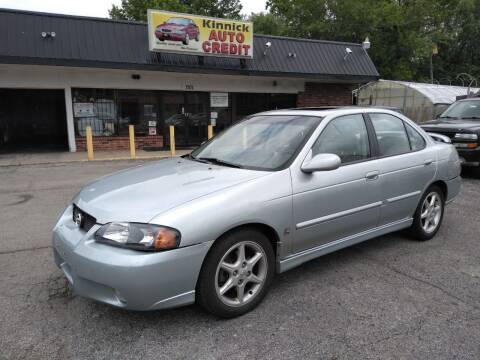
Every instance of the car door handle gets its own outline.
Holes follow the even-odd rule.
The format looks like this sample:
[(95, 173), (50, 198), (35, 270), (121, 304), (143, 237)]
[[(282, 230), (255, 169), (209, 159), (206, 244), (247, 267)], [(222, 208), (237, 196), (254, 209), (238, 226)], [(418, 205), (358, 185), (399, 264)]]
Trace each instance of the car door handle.
[(433, 163), (433, 159), (428, 159), (424, 161), (424, 165), (427, 166), (432, 164)]
[(368, 172), (365, 176), (366, 179), (369, 180), (377, 180), (379, 177), (379, 171), (370, 171), (372, 172)]

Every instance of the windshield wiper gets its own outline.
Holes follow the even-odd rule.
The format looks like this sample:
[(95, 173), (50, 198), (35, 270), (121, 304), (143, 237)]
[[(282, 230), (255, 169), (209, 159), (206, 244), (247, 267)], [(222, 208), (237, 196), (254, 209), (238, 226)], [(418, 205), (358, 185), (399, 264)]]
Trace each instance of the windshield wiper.
[(199, 161), (208, 162), (212, 164), (220, 165), (225, 166), (236, 168), (244, 168), (240, 165), (232, 163), (220, 159), (214, 158), (202, 157), (200, 158), (194, 158)]
[(480, 117), (478, 116), (470, 116), (466, 117), (462, 117), (461, 119), (480, 119)]
[(198, 158), (194, 156), (190, 153), (186, 155), (184, 155), (181, 157), (187, 158), (191, 160), (203, 163), (209, 163), (209, 161), (205, 160), (202, 159), (204, 158)]
[(441, 116), (438, 118), (449, 119), (459, 119), (457, 117), (447, 116)]

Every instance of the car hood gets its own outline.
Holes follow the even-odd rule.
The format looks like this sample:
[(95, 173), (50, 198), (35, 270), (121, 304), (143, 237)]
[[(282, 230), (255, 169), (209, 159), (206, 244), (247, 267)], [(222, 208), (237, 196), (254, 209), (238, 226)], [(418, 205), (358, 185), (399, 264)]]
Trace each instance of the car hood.
[(448, 132), (452, 132), (465, 130), (476, 131), (480, 131), (480, 121), (476, 120), (470, 120), (466, 119), (458, 120), (439, 119), (430, 121), (421, 124), (421, 127), (426, 130), (433, 131), (441, 131), (443, 130)]
[(207, 164), (181, 158), (162, 160), (145, 165), (135, 167), (104, 177), (89, 184), (83, 188), (73, 201), (79, 208), (96, 218), (97, 222), (101, 224), (114, 221), (137, 222), (148, 222), (157, 215), (168, 210), (198, 198), (266, 175), (269, 172), (240, 169)]

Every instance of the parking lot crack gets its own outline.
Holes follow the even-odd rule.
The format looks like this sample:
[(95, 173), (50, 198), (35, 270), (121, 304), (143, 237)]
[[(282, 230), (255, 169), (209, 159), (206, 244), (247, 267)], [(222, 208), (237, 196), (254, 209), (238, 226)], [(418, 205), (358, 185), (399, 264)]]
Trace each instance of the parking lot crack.
[(11, 254), (13, 254), (21, 252), (32, 251), (45, 249), (52, 248), (51, 244), (47, 246), (41, 246), (29, 248), (22, 249), (8, 250), (4, 251), (0, 251), (0, 255)]
[(408, 278), (412, 280), (434, 288), (438, 290), (449, 297), (456, 300), (461, 303), (468, 306), (480, 311), (480, 305), (466, 301), (440, 286), (434, 283), (416, 276), (411, 274), (409, 274), (390, 265), (388, 265), (369, 256), (364, 256), (369, 260), (390, 270), (400, 275)]

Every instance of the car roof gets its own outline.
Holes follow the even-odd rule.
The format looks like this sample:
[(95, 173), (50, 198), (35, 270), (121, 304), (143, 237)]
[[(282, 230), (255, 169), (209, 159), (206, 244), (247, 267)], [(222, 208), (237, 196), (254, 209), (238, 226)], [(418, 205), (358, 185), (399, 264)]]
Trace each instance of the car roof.
[(363, 106), (350, 106), (332, 107), (327, 106), (323, 107), (318, 107), (296, 108), (276, 110), (267, 111), (255, 114), (256, 115), (298, 115), (311, 116), (324, 117), (332, 115), (345, 115), (359, 113), (376, 113), (381, 112), (386, 113), (390, 113), (394, 115), (398, 115), (398, 111), (396, 111), (392, 108), (381, 107)]

